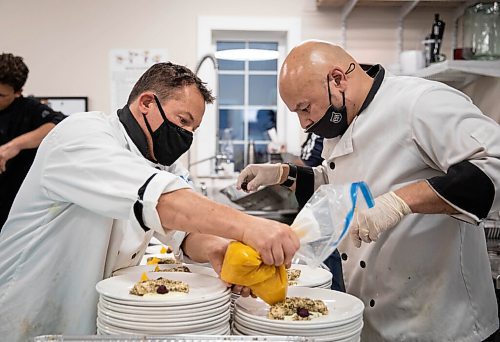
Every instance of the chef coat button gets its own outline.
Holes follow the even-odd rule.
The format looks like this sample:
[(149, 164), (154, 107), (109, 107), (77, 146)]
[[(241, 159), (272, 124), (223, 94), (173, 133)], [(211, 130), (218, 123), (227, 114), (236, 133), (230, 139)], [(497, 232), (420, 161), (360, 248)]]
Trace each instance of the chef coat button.
[(360, 261), (360, 264), (361, 268), (365, 268), (366, 266), (366, 265), (365, 261)]
[(342, 253), (341, 256), (342, 260), (346, 261), (348, 258), (347, 254), (346, 253)]
[(137, 253), (134, 253), (131, 258), (132, 259), (134, 259), (136, 257)]
[(374, 307), (375, 303), (374, 299), (371, 299), (369, 305), (371, 306), (369, 307)]
[(330, 162), (329, 165), (330, 169), (333, 169), (331, 170), (335, 169), (335, 163), (334, 162)]

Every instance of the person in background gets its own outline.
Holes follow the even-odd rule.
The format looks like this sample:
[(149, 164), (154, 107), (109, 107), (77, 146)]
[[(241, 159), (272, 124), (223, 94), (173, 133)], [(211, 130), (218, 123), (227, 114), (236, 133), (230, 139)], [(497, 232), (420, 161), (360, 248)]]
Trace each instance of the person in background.
[(317, 135), (313, 133), (309, 132), (306, 139), (301, 147), (301, 154), (300, 158), (303, 166), (304, 165), (311, 167), (320, 166), (324, 159), (321, 156), (323, 148), (323, 137)]
[[(96, 283), (122, 268), (138, 265), (152, 236), (173, 247), (175, 254), (183, 252), (193, 261), (210, 263), (219, 272), (230, 239), (241, 241), (257, 250), (266, 264), (289, 265), (300, 243), (290, 227), (281, 223), (247, 215), (235, 209), (216, 203), (193, 191), (186, 181), (187, 172), (176, 160), (190, 148), (194, 132), (201, 123), (206, 103), (211, 103), (214, 98), (201, 80), (188, 68), (170, 63), (157, 63), (147, 70), (136, 83), (125, 106), (115, 116), (97, 112), (80, 113), (64, 120), (42, 141), (32, 167), (19, 191), (0, 237), (0, 336), (6, 341), (28, 341), (34, 336), (50, 334), (77, 335), (95, 334), (98, 296), (95, 290)], [(250, 290), (239, 287), (240, 294), (249, 296)]]
[(28, 76), (29, 70), (21, 57), (8, 53), (1, 53), (0, 58), (0, 232), (6, 220), (15, 197), (35, 157), (37, 148), (42, 140), (65, 116), (61, 113), (53, 111), (50, 107), (41, 104), (33, 99), (23, 97), (22, 92)]
[(338, 248), (342, 258), (346, 292), (359, 298), (365, 303), (364, 320), (361, 341), (483, 341), (499, 329), (497, 306), (484, 233), (477, 225), (483, 218), (496, 217), (500, 209), (500, 126), (481, 112), (465, 94), (444, 84), (415, 77), (388, 75), (379, 64), (364, 72), (356, 60), (342, 48), (327, 42), (308, 41), (294, 48), (285, 59), (279, 75), (280, 96), (290, 110), (297, 113), (301, 126), (308, 131), (324, 137), (322, 156), (326, 159), (321, 165), (313, 168), (284, 164), (250, 165), (241, 172), (237, 186), (246, 180), (250, 192), (262, 185), (285, 184), (295, 191), (297, 197), (308, 199), (321, 184), (347, 184), (365, 180), (375, 198), (375, 205), (371, 208), (356, 210), (349, 232), (351, 239), (344, 239)]

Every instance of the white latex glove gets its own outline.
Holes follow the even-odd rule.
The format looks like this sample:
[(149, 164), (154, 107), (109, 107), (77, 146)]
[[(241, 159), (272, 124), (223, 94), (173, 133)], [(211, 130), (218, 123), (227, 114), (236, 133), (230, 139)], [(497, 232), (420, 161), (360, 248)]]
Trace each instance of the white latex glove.
[(251, 164), (244, 168), (238, 177), (237, 183), (236, 185), (238, 190), (242, 189), (242, 183), (247, 183), (246, 190), (243, 186), (243, 190), (248, 192), (257, 190), (261, 186), (273, 185), (279, 183), (283, 172), (282, 164)]
[(402, 219), (405, 216), (412, 213), (412, 212), (408, 205), (392, 191), (376, 198), (375, 199), (375, 204), (372, 208), (355, 211), (351, 228), (350, 227), (349, 233), (353, 241), (355, 246), (359, 248), (361, 245), (361, 241), (368, 243), (377, 240), (380, 234), (397, 225)]

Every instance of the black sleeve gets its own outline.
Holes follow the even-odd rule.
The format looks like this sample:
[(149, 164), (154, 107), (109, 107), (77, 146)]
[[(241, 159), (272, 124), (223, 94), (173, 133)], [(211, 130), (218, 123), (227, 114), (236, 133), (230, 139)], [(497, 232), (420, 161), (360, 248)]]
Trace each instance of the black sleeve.
[(60, 112), (55, 111), (48, 106), (37, 101), (33, 99), (27, 99), (29, 103), (27, 111), (30, 115), (31, 121), (31, 125), (32, 129), (35, 129), (46, 123), (52, 123), (57, 124), (63, 120), (66, 116)]
[(493, 204), (495, 193), (494, 185), (490, 178), (480, 169), (472, 163), (468, 161), (463, 161), (450, 167), (447, 171), (446, 175), (430, 178), (428, 181), (435, 191), (445, 199), (457, 207), (475, 215), (480, 219), (486, 218)]
[(157, 174), (155, 173), (149, 177), (143, 185), (139, 188), (138, 193), (138, 199), (134, 204), (133, 208), (134, 212), (134, 214), (138, 222), (141, 227), (146, 232), (150, 230), (145, 224), (143, 218), (143, 204), (142, 204), (145, 191), (148, 185), (153, 178)]
[(301, 166), (297, 166), (297, 174), (295, 195), (300, 208), (302, 208), (314, 193), (314, 173), (312, 167)]

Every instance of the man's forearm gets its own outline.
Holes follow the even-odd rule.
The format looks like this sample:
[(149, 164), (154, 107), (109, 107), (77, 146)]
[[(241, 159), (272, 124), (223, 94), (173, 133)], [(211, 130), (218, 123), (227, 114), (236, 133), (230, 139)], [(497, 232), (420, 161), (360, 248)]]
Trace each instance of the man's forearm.
[(44, 137), (56, 126), (52, 123), (46, 123), (34, 130), (19, 136), (12, 140), (8, 143), (16, 146), (18, 150), (22, 150), (35, 148), (39, 146)]
[(211, 201), (205, 197), (198, 194), (191, 190), (186, 189), (183, 189), (172, 192), (163, 194), (158, 201), (157, 210), (164, 228), (199, 233), (215, 235), (230, 239), (242, 241), (243, 237), (243, 231), (250, 217), (233, 208)]
[(196, 262), (210, 262), (209, 254), (211, 250), (227, 245), (227, 240), (211, 235), (196, 233), (190, 233), (184, 240), (181, 247), (185, 255), (186, 255), (192, 260)]
[(413, 213), (432, 214), (446, 214), (450, 215), (459, 213), (457, 211), (437, 195), (426, 181), (419, 181), (419, 182), (408, 185), (395, 191), (396, 194), (409, 206)]

